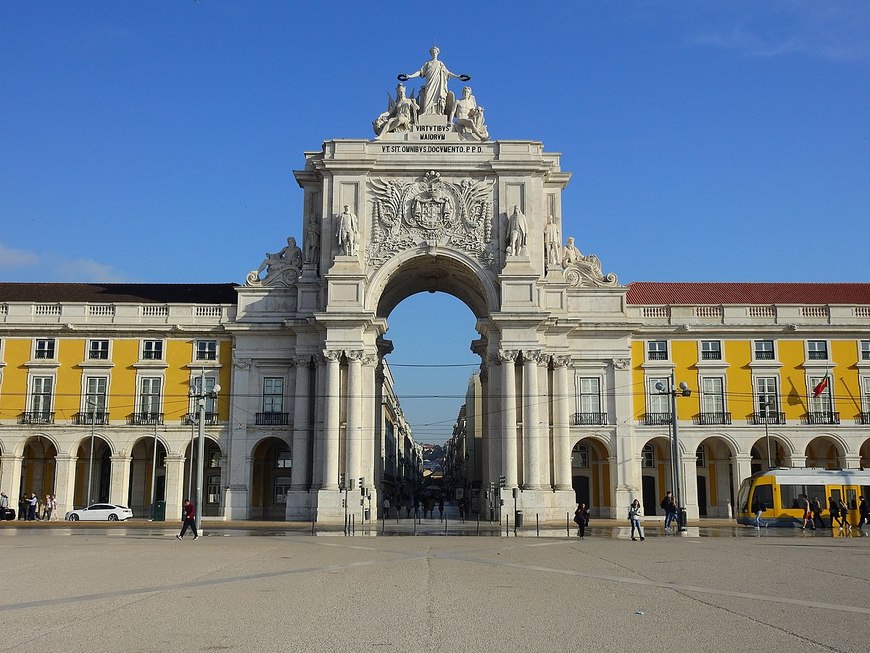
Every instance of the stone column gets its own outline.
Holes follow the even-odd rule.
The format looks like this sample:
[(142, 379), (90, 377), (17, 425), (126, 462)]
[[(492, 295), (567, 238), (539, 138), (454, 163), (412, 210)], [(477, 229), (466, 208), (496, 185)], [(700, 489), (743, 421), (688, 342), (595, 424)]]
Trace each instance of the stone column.
[(321, 489), (338, 490), (339, 463), (340, 397), (341, 393), (340, 382), (340, 362), (341, 350), (327, 350), (323, 352), (326, 360), (325, 395), (325, 410), (323, 436), (323, 454), (321, 478)]
[(359, 350), (345, 351), (348, 363), (347, 380), (346, 450), (345, 472), (348, 479), (356, 479), (360, 476), (361, 462), (361, 444), (362, 406), (361, 390), (362, 386), (362, 363), (363, 351)]
[(4, 454), (0, 459), (0, 490), (6, 493), (10, 503), (9, 507), (16, 510), (16, 518), (18, 509), (17, 502), (20, 496), (21, 474), (22, 469), (23, 457), (9, 454)]
[(533, 490), (543, 489), (541, 470), (541, 440), (539, 426), (539, 390), (537, 362), (541, 355), (539, 351), (525, 351), (523, 355), (523, 400), (524, 404), (523, 415), (523, 482), (524, 489)]
[(132, 457), (123, 455), (114, 455), (110, 458), (111, 464), (109, 502), (124, 505), (130, 505), (129, 485), (131, 470), (131, 465)]
[(322, 354), (318, 354), (313, 357), (315, 366), (314, 375), (314, 396), (319, 398), (313, 405), (313, 437), (311, 441), (311, 449), (310, 453), (312, 461), (311, 467), (312, 483), (312, 488), (319, 488), (323, 486), (324, 459), (323, 454), (325, 407), (325, 402), (322, 398), (326, 398), (325, 381), (326, 359)]
[(612, 359), (612, 384), (615, 389), (612, 410), (607, 406), (608, 417), (613, 416), (615, 427), (613, 449), (616, 458), (615, 473), (610, 482), (615, 484), (614, 508), (616, 517), (627, 514), (628, 507), (635, 498), (642, 500), (642, 472), (639, 460), (639, 449), (632, 434), (632, 394), (626, 390), (632, 387), (630, 358), (625, 358)]
[(556, 490), (572, 490), (571, 448), (569, 418), (571, 403), (571, 394), (569, 383), (568, 366), (571, 358), (567, 356), (553, 356), (554, 372), (553, 422), (554, 440), (554, 485)]
[[(752, 476), (751, 459), (750, 455), (744, 455), (738, 454), (733, 457), (732, 462), (732, 466), (733, 482), (735, 490), (735, 500), (737, 500), (740, 486), (743, 480)], [(732, 512), (735, 514), (743, 508), (739, 504), (732, 507)]]
[[(241, 399), (239, 405), (230, 402), (229, 442), (226, 449), (227, 455), (227, 487), (224, 499), (224, 517), (229, 520), (242, 520), (248, 518), (250, 505), (248, 478), (249, 457), (247, 431), (247, 426), (253, 415), (263, 409), (254, 403), (259, 401), (260, 393), (251, 388), (252, 360), (240, 358), (233, 361), (232, 378), (232, 387), (234, 396)], [(167, 516), (168, 512), (168, 492), (167, 494)]]
[(499, 354), (501, 358), (501, 383), (502, 407), (501, 414), (502, 462), (501, 469), (506, 481), (506, 488), (518, 487), (518, 459), (516, 393), (515, 362), (519, 352), (513, 350), (500, 350)]
[(365, 477), (367, 486), (372, 490), (373, 515), (377, 514), (377, 492), (380, 488), (380, 476), (376, 470), (380, 470), (381, 466), (383, 444), (381, 435), (383, 430), (375, 423), (380, 417), (381, 411), (374, 405), (375, 401), (363, 402), (362, 397), (378, 398), (380, 394), (376, 391), (377, 377), (376, 373), (378, 362), (377, 356), (370, 354), (365, 354), (361, 361), (362, 382), (361, 386), (360, 405), (362, 412), (362, 425), (360, 433), (361, 458), (360, 462), (359, 475)]
[[(177, 454), (167, 454), (164, 459), (165, 471), (165, 485), (166, 517), (167, 521), (175, 521), (181, 515), (185, 482), (184, 474), (185, 456)], [(207, 489), (203, 487), (203, 499), (204, 501)], [(196, 497), (189, 497), (191, 501), (196, 502)]]
[(501, 413), (503, 404), (502, 390), (503, 386), (503, 364), (499, 355), (493, 354), (488, 356), (488, 380), (487, 387), (489, 394), (488, 407), (487, 428), (482, 433), (486, 456), (487, 466), (485, 474), (491, 482), (497, 486), (502, 467), (501, 463), (503, 442), (502, 431), (503, 417)]
[(54, 494), (58, 505), (57, 511), (61, 519), (67, 511), (74, 509), (73, 500), (74, 502), (75, 477), (77, 457), (62, 454), (58, 454), (55, 459), (56, 465)]
[(293, 415), (291, 490), (306, 490), (309, 486), (308, 471), (310, 464), (309, 440), (310, 426), (310, 370), (309, 366), (310, 356), (299, 356), (294, 359), (295, 369), (295, 393)]

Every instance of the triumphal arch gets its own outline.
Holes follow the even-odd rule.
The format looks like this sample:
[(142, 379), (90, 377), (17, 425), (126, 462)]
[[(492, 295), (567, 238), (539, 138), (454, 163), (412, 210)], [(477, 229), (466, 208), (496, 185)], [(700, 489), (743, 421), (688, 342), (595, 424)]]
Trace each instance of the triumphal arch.
[[(384, 358), (393, 350), (386, 335), (390, 313), (402, 300), (415, 293), (441, 291), (459, 298), (474, 312), (479, 338), (469, 344), (479, 357), (482, 405), (476, 417), (482, 436), (484, 485), (503, 477), (508, 489), (517, 488), (519, 507), (545, 518), (559, 518), (573, 507), (569, 426), (575, 399), (574, 377), (579, 369), (601, 375), (607, 387), (627, 389), (614, 397), (617, 414), (629, 415), (629, 346), (632, 327), (625, 311), (625, 291), (613, 274), (605, 274), (597, 256), (581, 254), (582, 230), (565, 239), (561, 195), (572, 175), (560, 169), (560, 157), (535, 140), (499, 140), (490, 136), (481, 102), (469, 85), (470, 76), (449, 71), (435, 47), (417, 72), (398, 74), (398, 84), (377, 79), (391, 90), (388, 108), (373, 120), (371, 138), (325, 140), (321, 149), (305, 153), (305, 166), (293, 174), (304, 192), (302, 243), (290, 238), (282, 251), (269, 255), (239, 290), (239, 311), (235, 329), (233, 384), (237, 398), (234, 411), (254, 413), (268, 379), (286, 374), (289, 384), (280, 422), (292, 444), (292, 480), (286, 496), (288, 519), (341, 520), (343, 512), (338, 479), (369, 478), (375, 507), (382, 474), (383, 424), (381, 393)], [(258, 428), (277, 426), (231, 418), (233, 430), (230, 479), (243, 479)], [(625, 465), (637, 457), (609, 446), (616, 505), (628, 504)], [(239, 484), (227, 489), (227, 517), (245, 517), (246, 489)], [(629, 434), (629, 423), (609, 427), (600, 438), (619, 447), (621, 428)], [(373, 86), (372, 99), (383, 91)]]

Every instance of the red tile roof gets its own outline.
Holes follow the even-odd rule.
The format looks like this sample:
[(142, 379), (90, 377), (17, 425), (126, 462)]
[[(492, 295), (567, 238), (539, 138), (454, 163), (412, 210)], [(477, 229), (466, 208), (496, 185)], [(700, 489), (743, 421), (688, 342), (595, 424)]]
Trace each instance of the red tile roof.
[(146, 284), (124, 283), (0, 283), (0, 302), (77, 302), (100, 303), (172, 303), (233, 304), (237, 303), (236, 285), (228, 283), (220, 284)]
[(870, 304), (870, 283), (714, 283), (692, 282), (635, 282), (628, 285), (627, 303), (641, 305), (682, 305), (759, 304), (763, 305), (778, 304), (817, 305), (834, 304), (858, 305)]

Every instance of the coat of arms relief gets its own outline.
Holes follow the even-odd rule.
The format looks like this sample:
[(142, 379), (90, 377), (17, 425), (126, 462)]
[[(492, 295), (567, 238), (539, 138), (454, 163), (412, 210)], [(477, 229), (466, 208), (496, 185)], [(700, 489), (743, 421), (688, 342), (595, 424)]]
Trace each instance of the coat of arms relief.
[(369, 181), (372, 198), (372, 227), (371, 240), (366, 251), (366, 261), (369, 266), (379, 267), (397, 253), (426, 244), (452, 247), (465, 252), (479, 261), (486, 267), (494, 269), (497, 259), (492, 240), (492, 201), (493, 183), (486, 180), (463, 179), (458, 181), (446, 181), (435, 171), (429, 171), (420, 181), (374, 178)]

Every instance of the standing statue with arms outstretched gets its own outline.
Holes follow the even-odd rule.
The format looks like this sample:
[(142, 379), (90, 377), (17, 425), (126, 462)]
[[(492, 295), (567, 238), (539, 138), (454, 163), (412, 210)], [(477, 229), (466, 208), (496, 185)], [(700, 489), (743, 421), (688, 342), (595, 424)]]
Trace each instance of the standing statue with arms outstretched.
[(453, 103), (448, 100), (448, 82), (451, 77), (466, 82), (472, 78), (468, 75), (452, 73), (443, 62), (438, 59), (439, 49), (434, 45), (429, 51), (431, 58), (415, 73), (398, 75), (399, 81), (406, 81), (410, 79), (420, 77), (425, 79), (425, 85), (418, 98), (419, 109), (423, 115), (446, 115), (451, 112), (449, 105)]

